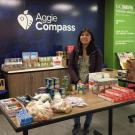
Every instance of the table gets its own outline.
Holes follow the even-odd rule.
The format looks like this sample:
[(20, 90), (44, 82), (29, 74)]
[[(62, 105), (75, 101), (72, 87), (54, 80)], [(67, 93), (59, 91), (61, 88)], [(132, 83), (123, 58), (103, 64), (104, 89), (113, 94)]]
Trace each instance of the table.
[[(103, 69), (103, 72), (109, 73), (111, 77), (115, 77), (116, 78), (117, 77), (119, 82), (122, 82), (135, 84), (135, 81), (129, 80), (126, 79), (128, 78), (119, 78), (118, 75), (118, 70), (114, 69)], [(135, 114), (131, 115), (129, 115), (128, 118), (131, 123), (134, 122), (133, 119), (134, 117), (135, 119)], [(135, 87), (133, 87), (134, 88), (135, 90)]]
[(112, 135), (113, 121), (113, 109), (126, 105), (132, 104), (135, 103), (135, 99), (133, 100), (128, 101), (119, 103), (113, 103), (105, 100), (101, 98), (96, 95), (92, 94), (88, 94), (90, 95), (83, 95), (78, 97), (82, 97), (85, 100), (88, 105), (89, 106), (83, 107), (74, 107), (71, 113), (67, 114), (55, 114), (53, 118), (50, 120), (38, 122), (34, 122), (28, 125), (20, 127), (15, 121), (15, 118), (10, 118), (1, 107), (1, 110), (3, 114), (4, 114), (6, 118), (9, 122), (16, 132), (23, 132), (23, 135), (28, 135), (28, 130), (31, 129), (47, 125), (66, 120), (73, 118), (76, 116), (82, 116), (89, 112), (96, 113), (96, 112), (100, 112), (106, 110), (108, 110), (108, 135)]
[[(122, 82), (135, 84), (135, 82), (130, 80), (128, 80), (125, 78), (118, 78), (118, 80)], [(133, 123), (134, 122), (133, 118), (135, 118), (135, 114), (131, 115), (128, 116), (129, 122)], [(135, 90), (135, 87), (133, 87), (134, 88)]]

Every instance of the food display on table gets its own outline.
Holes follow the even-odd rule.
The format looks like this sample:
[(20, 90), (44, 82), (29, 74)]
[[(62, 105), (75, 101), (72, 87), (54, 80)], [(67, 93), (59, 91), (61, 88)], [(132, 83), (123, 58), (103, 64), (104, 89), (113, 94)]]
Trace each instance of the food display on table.
[(28, 113), (26, 109), (22, 109), (20, 110), (16, 113), (16, 117), (17, 121), (20, 126), (24, 126), (29, 124), (32, 123), (33, 119), (31, 115)]
[(79, 97), (71, 96), (69, 96), (64, 99), (74, 107), (75, 106), (83, 107), (88, 105), (87, 104), (83, 98)]
[(26, 107), (26, 109), (29, 111), (27, 112), (33, 116), (33, 120), (36, 121), (47, 120), (52, 118), (53, 114), (53, 109), (52, 111), (51, 106), (49, 102), (50, 101), (47, 101), (44, 103), (40, 101), (33, 101), (29, 103)]
[(121, 102), (131, 100), (135, 98), (135, 91), (134, 93), (133, 89), (126, 88), (121, 86), (112, 86), (112, 88), (110, 89), (105, 90), (105, 92), (103, 93), (98, 94), (98, 96), (106, 100), (113, 102)]
[(54, 99), (52, 103), (52, 108), (55, 113), (70, 113), (72, 109), (72, 105), (68, 102), (66, 100), (62, 99), (60, 94), (58, 92), (54, 97)]
[(105, 90), (110, 88), (115, 85), (118, 85), (118, 79), (116, 78), (112, 78), (109, 73), (101, 72), (98, 72), (94, 73), (89, 73), (89, 86), (90, 92), (91, 90), (94, 94), (98, 94), (104, 92), (105, 92)]
[(15, 116), (18, 110), (19, 111), (21, 109), (25, 108), (23, 104), (22, 104), (15, 98), (8, 98), (10, 99), (6, 99), (0, 100), (0, 105), (3, 110), (11, 117)]

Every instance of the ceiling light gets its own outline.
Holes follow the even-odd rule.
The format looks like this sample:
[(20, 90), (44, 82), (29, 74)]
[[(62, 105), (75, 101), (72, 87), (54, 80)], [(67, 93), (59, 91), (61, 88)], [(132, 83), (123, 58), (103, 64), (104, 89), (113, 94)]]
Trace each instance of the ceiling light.
[(96, 5), (91, 5), (89, 8), (89, 10), (93, 12), (97, 12), (98, 10), (98, 6)]
[(0, 6), (9, 7), (15, 7), (20, 6), (20, 5), (22, 1), (20, 0), (0, 0)]
[(58, 3), (60, 4), (56, 4), (52, 6), (52, 9), (56, 11), (70, 11), (75, 7), (73, 5), (65, 3)]

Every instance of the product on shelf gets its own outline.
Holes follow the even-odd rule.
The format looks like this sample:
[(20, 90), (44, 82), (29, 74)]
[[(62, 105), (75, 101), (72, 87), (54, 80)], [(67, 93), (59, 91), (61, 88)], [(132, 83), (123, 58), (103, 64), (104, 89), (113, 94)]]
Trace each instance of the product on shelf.
[(39, 62), (38, 61), (38, 52), (31, 52), (30, 55), (30, 59), (31, 63)]
[(61, 67), (62, 65), (62, 57), (60, 56), (54, 56), (53, 59), (53, 67)]
[(66, 57), (66, 53), (61, 51), (62, 52), (56, 52), (58, 53), (57, 56), (53, 56), (41, 57), (38, 56), (38, 52), (22, 52), (22, 58), (6, 58), (4, 64), (1, 65), (2, 70), (7, 72), (10, 71), (21, 70), (35, 68), (41, 68), (56, 67), (56, 68), (59, 67), (64, 67), (62, 66), (66, 67), (66, 62), (67, 64)]
[(22, 59), (20, 58), (5, 58), (4, 64), (1, 65), (1, 69), (4, 71), (9, 71), (21, 69), (23, 68), (22, 63)]
[(51, 56), (47, 57), (39, 57), (39, 59), (40, 67), (53, 67), (53, 57)]
[(22, 64), (22, 59), (20, 58), (5, 58), (4, 63), (4, 65), (13, 65)]
[(24, 63), (30, 63), (31, 53), (32, 52), (22, 52), (22, 58)]
[(56, 56), (60, 56), (63, 57), (64, 53), (63, 51), (57, 51), (56, 54)]

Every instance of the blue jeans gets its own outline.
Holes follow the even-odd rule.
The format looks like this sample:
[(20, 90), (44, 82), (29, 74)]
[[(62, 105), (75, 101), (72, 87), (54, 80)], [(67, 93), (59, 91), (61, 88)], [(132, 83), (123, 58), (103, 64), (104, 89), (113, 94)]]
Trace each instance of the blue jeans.
[[(86, 116), (84, 124), (84, 126), (88, 125), (86, 126), (90, 126), (92, 119), (93, 114), (91, 113), (87, 113)], [(74, 121), (75, 125), (80, 125), (80, 116), (76, 117), (75, 116)]]

